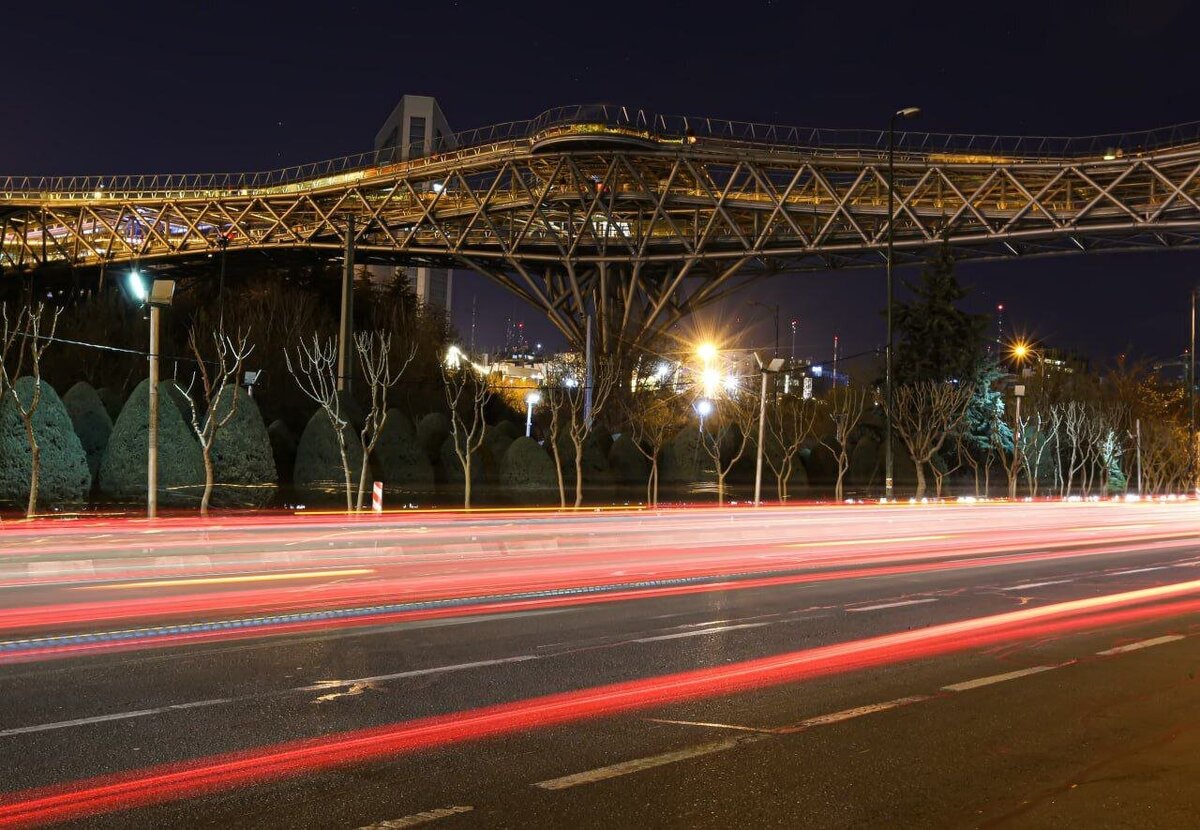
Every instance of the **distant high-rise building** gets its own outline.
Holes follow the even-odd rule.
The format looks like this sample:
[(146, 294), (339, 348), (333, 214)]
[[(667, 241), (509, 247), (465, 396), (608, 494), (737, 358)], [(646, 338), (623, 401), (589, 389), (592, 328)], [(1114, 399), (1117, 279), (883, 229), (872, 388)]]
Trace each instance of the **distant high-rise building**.
[[(404, 95), (376, 134), (374, 145), (379, 162), (404, 161), (453, 148), (453, 134), (436, 100), (431, 96)], [(454, 270), (424, 266), (401, 267), (370, 266), (372, 281), (385, 282), (402, 278), (412, 287), (419, 301), (426, 305), (440, 309), (448, 316), (451, 311)]]

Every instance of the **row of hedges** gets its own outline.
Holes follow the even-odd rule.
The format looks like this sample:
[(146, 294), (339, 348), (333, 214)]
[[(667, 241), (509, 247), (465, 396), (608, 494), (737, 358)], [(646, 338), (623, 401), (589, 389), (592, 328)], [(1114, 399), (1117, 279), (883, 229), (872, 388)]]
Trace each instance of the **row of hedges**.
[[(93, 489), (102, 501), (117, 503), (139, 501), (145, 497), (148, 450), (149, 381), (143, 381), (122, 405), (114, 422), (109, 412), (113, 402), (85, 383), (77, 383), (60, 399), (51, 385), (42, 381), (39, 404), (33, 416), (34, 434), (40, 449), (39, 502), (43, 509), (63, 509), (84, 505)], [(217, 434), (212, 449), (215, 484), (212, 505), (227, 507), (261, 507), (269, 502), (276, 488), (276, 472), (268, 434), (255, 402), (243, 389), (230, 387), (214, 405), (217, 417), (222, 418), (235, 406), (231, 419)], [(170, 381), (159, 385), (158, 494), (162, 506), (195, 506), (200, 502), (205, 480), (202, 451), (190, 425), (190, 406), (184, 393)], [(0, 403), (0, 504), (23, 507), (28, 499), (32, 463), (29, 442), (15, 401), (7, 394)], [(25, 407), (32, 401), (34, 381), (24, 376), (14, 386)]]
[[(149, 384), (144, 380), (120, 407), (115, 421), (109, 416), (115, 401), (85, 383), (77, 383), (60, 399), (50, 385), (44, 382), (33, 426), (41, 449), (40, 505), (58, 508), (84, 504), (93, 489), (104, 502), (136, 502), (145, 497)], [(242, 388), (229, 388), (215, 405), (220, 418), (236, 403), (233, 419), (218, 432), (213, 448), (215, 507), (260, 507), (271, 501), (279, 477), (292, 481), (305, 499), (340, 499), (344, 482), (336, 436), (323, 411), (315, 411), (297, 442), (281, 421), (267, 428), (252, 397)], [(415, 422), (397, 408), (390, 411), (370, 462), (371, 480), (381, 480), (391, 492), (429, 493), (437, 483), (462, 482), (462, 472), (445, 414), (432, 413)], [(174, 382), (160, 383), (159, 446), (159, 501), (165, 506), (188, 507), (197, 505), (203, 490), (204, 470), (201, 450), (190, 425), (190, 404)], [(495, 483), (508, 493), (557, 493), (558, 479), (551, 449), (523, 436), (521, 428), (509, 420), (488, 427), (473, 466), (473, 479)], [(626, 433), (614, 438), (598, 429), (584, 444), (583, 475), (589, 487), (644, 485), (650, 463)], [(23, 507), (28, 497), (30, 454), (27, 438), (14, 401), (7, 394), (0, 403), (0, 503)], [(665, 485), (691, 485), (712, 480), (711, 462), (694, 427), (685, 427), (667, 444), (660, 459), (660, 481)], [(831, 484), (837, 472), (833, 455), (818, 444), (800, 450), (791, 482), (792, 490)], [(882, 454), (879, 442), (866, 435), (853, 448), (847, 484), (855, 487), (878, 486), (882, 477)], [(352, 480), (356, 485), (363, 456), (359, 436), (363, 414), (351, 399), (342, 403)], [(574, 490), (574, 445), (564, 437), (558, 445), (566, 489)], [(752, 481), (755, 454), (752, 443), (730, 477), (732, 482)], [(912, 479), (913, 465), (906, 452), (898, 451), (896, 477), (901, 484)], [(26, 405), (32, 394), (33, 380), (22, 377), (15, 387)]]

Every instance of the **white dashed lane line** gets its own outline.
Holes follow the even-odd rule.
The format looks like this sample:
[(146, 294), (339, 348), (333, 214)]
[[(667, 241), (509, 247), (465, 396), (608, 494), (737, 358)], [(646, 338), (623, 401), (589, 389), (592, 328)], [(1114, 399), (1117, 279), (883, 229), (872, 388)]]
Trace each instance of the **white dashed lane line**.
[(965, 691), (985, 686), (1016, 679), (1050, 670), (1060, 666), (1037, 666), (1005, 673), (970, 680), (948, 685), (941, 687), (943, 691), (958, 692)]
[(1061, 580), (1054, 580), (1026, 583), (1002, 588), (998, 589), (1004, 591), (1021, 590), (1070, 583), (1072, 579), (1063, 579)]
[(744, 629), (756, 628), (772, 624), (765, 622), (760, 622), (725, 626), (681, 632), (670, 634), (653, 636), (634, 639), (633, 643), (645, 643), (706, 635)]
[(618, 777), (637, 772), (731, 749), (744, 744), (764, 740), (771, 736), (764, 734), (753, 734), (693, 746), (657, 755), (644, 757), (558, 778), (537, 782), (533, 786), (548, 790), (559, 790)]
[(1099, 656), (1110, 656), (1138, 650), (1184, 639), (1185, 635), (1167, 635), (1136, 642), (1100, 651), (1096, 653)]
[(472, 811), (474, 807), (468, 806), (453, 806), (449, 807), (433, 809), (395, 819), (383, 821), (362, 827), (357, 830), (399, 830), (420, 825), (443, 818)]
[[(948, 693), (952, 695), (1073, 665), (1079, 661), (1069, 660), (1059, 664), (1035, 666), (950, 684), (939, 688), (943, 694), (917, 695), (866, 705), (808, 718), (792, 725), (776, 727), (757, 727), (711, 722), (647, 718), (651, 722), (689, 726), (738, 730), (750, 733), (718, 741), (703, 743), (668, 752), (622, 762), (595, 769), (538, 782), (531, 785), (548, 790), (559, 790), (610, 779), (694, 758), (726, 751), (740, 746), (849, 720), (943, 697)], [(1096, 652), (1096, 656), (1106, 657), (1185, 639), (1185, 635), (1166, 635)]]
[(1169, 566), (1154, 566), (1152, 567), (1147, 567), (1109, 572), (1108, 576), (1114, 576), (1132, 574), (1149, 572), (1167, 569)]
[(917, 599), (885, 603), (849, 608), (845, 610), (850, 613), (862, 612), (894, 608), (936, 602), (938, 598), (926, 598), (922, 599)]

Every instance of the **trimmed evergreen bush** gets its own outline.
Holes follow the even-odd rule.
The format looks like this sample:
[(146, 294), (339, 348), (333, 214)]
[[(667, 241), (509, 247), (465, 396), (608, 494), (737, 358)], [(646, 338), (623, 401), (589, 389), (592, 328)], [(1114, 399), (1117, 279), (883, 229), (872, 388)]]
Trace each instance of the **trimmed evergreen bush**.
[(117, 420), (124, 405), (125, 397), (120, 390), (107, 387), (97, 389), (97, 394), (103, 403), (105, 409), (113, 423)]
[(233, 417), (222, 427), (217, 430), (212, 447), (215, 482), (211, 505), (218, 507), (261, 508), (270, 501), (276, 489), (277, 477), (271, 441), (256, 402), (241, 386), (228, 386), (214, 404), (215, 415), (219, 420), (227, 417), (231, 404), (236, 401)]
[[(149, 381), (144, 379), (132, 392), (115, 423), (100, 467), (99, 488), (104, 496), (115, 501), (135, 501), (145, 498), (147, 489)], [(171, 382), (162, 382), (159, 387), (158, 452), (158, 500), (162, 506), (197, 506), (203, 493), (204, 475), (201, 451), (190, 425), (171, 402)]]
[[(319, 407), (309, 420), (298, 443), (294, 468), (293, 483), (299, 493), (307, 499), (344, 504), (345, 484), (344, 473), (337, 435), (324, 410)], [(362, 460), (362, 444), (352, 421), (344, 429), (347, 457), (350, 471), (352, 499), (356, 498), (358, 481)]]
[(390, 488), (413, 491), (429, 491), (434, 485), (434, 468), (418, 438), (416, 429), (407, 415), (394, 408), (389, 410), (385, 424), (375, 448), (375, 458), (382, 482)]
[(863, 437), (855, 445), (850, 456), (850, 466), (847, 473), (847, 483), (856, 487), (870, 487), (883, 483), (883, 470), (882, 455), (880, 451), (881, 443), (872, 437)]
[(442, 447), (450, 433), (450, 425), (447, 415), (435, 411), (424, 416), (417, 424), (417, 436), (421, 445), (425, 450), (431, 462), (435, 464), (439, 462)]
[(650, 462), (633, 441), (627, 433), (619, 436), (612, 444), (608, 457), (609, 465), (614, 481), (619, 484), (627, 484), (646, 485), (649, 476)]
[(533, 439), (522, 436), (511, 441), (501, 461), (500, 470), (500, 482), (506, 491), (517, 491), (525, 493), (534, 493), (546, 497), (557, 494), (557, 479), (553, 461), (548, 453)]
[(75, 431), (86, 455), (92, 481), (96, 479), (104, 452), (113, 428), (113, 422), (100, 396), (94, 388), (86, 382), (81, 381), (73, 385), (62, 397), (62, 402), (66, 408)]
[(279, 482), (284, 483), (292, 482), (297, 449), (297, 442), (291, 431), (283, 420), (276, 420), (268, 427), (267, 431), (271, 446), (273, 459)]
[[(84, 502), (90, 489), (91, 477), (85, 452), (75, 431), (66, 408), (51, 385), (42, 381), (39, 406), (33, 414), (34, 433), (40, 449), (39, 482), (37, 505), (40, 511), (79, 506)], [(28, 502), (31, 471), (31, 451), (23, 422), (10, 392), (5, 391), (0, 402), (0, 502), (24, 509)], [(21, 377), (14, 386), (23, 406), (29, 407), (35, 390), (32, 377)]]
[[(462, 483), (465, 477), (461, 462), (456, 452), (454, 437), (448, 435), (440, 448), (439, 459), (446, 481), (453, 483)], [(480, 446), (472, 455), (471, 462), (471, 479), (473, 484), (482, 481), (484, 477), (486, 463), (484, 445)]]
[(662, 482), (688, 485), (715, 481), (711, 458), (700, 443), (700, 434), (696, 426), (691, 424), (683, 426), (665, 447), (660, 462), (660, 478)]

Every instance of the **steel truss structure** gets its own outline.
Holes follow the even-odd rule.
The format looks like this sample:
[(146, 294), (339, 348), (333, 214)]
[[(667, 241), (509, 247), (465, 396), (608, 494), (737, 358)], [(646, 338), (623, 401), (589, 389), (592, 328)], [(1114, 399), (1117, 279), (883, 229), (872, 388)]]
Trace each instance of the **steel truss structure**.
[[(609, 106), (556, 109), (536, 119), (451, 136), (430, 155), (397, 163), (373, 153), (261, 174), (27, 178), (0, 178), (0, 269), (16, 272), (58, 262), (80, 267), (205, 256), (218, 248), (343, 250), (350, 226), (357, 258), (469, 268), (496, 281), (538, 308), (574, 343), (583, 340), (585, 318), (594, 316), (601, 350), (617, 352), (666, 330), (682, 317), (767, 274), (882, 265), (888, 228), (885, 135), (877, 132), (842, 132), (656, 116)], [(1073, 139), (906, 134), (898, 136), (895, 181), (895, 249), (898, 262), (924, 259), (935, 245), (948, 244), (964, 259), (1193, 246), (1200, 242), (1200, 124), (1144, 133)]]

